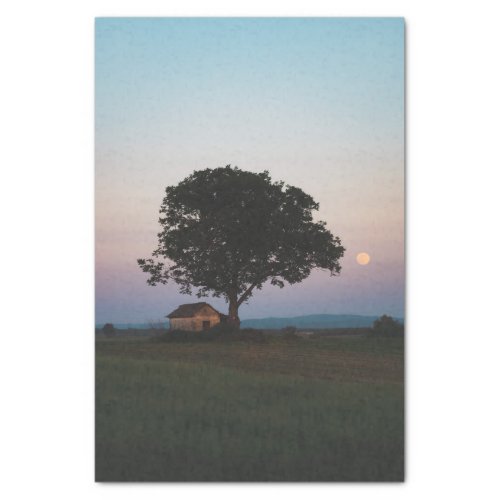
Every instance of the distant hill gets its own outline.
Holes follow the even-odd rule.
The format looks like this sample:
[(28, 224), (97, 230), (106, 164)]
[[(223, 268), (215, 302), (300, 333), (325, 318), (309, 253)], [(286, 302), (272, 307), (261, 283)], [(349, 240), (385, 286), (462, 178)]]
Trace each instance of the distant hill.
[[(279, 329), (288, 326), (294, 326), (298, 328), (350, 328), (371, 327), (373, 323), (379, 316), (345, 315), (323, 314), (314, 314), (295, 317), (274, 317), (255, 319), (249, 319), (241, 321), (241, 326), (247, 328), (272, 329)], [(393, 318), (402, 323), (402, 318)]]
[[(279, 329), (288, 326), (294, 326), (298, 328), (362, 328), (371, 327), (373, 323), (379, 316), (362, 316), (354, 314), (310, 314), (306, 316), (297, 316), (290, 318), (263, 318), (245, 319), (241, 321), (241, 328)], [(151, 329), (151, 323), (114, 323), (114, 327), (123, 330), (130, 328), (141, 330)], [(95, 328), (102, 328), (105, 323), (98, 323)], [(167, 319), (163, 324), (167, 329), (169, 324)], [(403, 323), (403, 318), (394, 318), (394, 319)]]
[[(373, 323), (379, 316), (347, 315), (323, 314), (314, 314), (294, 317), (273, 317), (241, 320), (241, 327), (246, 328), (269, 329), (280, 329), (289, 326), (294, 326), (301, 329), (306, 328), (354, 328), (371, 327)], [(114, 324), (115, 328), (122, 329), (147, 329), (151, 328), (150, 323), (130, 323), (128, 324)], [(403, 322), (403, 318), (393, 318), (398, 321)], [(102, 328), (103, 324), (97, 324), (96, 328)], [(168, 320), (163, 324), (168, 328)]]

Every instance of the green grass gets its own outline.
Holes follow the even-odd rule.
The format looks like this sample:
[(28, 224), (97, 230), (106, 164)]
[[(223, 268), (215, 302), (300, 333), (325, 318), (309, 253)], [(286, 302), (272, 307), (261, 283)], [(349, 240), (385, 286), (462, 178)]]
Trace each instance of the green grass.
[(231, 344), (161, 344), (145, 341), (105, 341), (96, 343), (96, 480), (101, 481), (401, 481), (403, 477), (404, 422), (403, 387), (403, 345), (401, 339), (327, 339), (321, 338), (287, 342), (282, 340), (261, 345)]

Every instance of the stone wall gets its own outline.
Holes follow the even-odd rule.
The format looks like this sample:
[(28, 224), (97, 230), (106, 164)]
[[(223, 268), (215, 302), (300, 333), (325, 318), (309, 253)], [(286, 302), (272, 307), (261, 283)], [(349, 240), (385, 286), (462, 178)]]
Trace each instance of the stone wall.
[(170, 318), (170, 328), (178, 330), (199, 331), (203, 331), (203, 321), (210, 321), (210, 327), (212, 327), (220, 322), (220, 316), (210, 308), (206, 308), (206, 310), (199, 311), (199, 314), (194, 317), (186, 318)]

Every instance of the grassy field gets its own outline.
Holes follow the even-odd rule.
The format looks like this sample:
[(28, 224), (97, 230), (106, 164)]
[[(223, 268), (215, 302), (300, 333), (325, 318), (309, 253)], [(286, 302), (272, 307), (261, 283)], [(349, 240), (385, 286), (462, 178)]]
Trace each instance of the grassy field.
[(96, 481), (402, 481), (404, 474), (403, 340), (395, 338), (313, 338), (293, 340), (276, 338), (262, 344), (250, 344), (242, 342), (202, 343), (160, 343), (145, 339), (110, 339), (96, 341)]

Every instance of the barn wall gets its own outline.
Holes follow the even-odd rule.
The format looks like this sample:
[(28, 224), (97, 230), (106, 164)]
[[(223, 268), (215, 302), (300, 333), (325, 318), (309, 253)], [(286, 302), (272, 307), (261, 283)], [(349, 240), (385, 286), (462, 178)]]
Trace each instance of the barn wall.
[(174, 318), (170, 319), (170, 328), (173, 329), (193, 331), (202, 331), (203, 321), (210, 321), (210, 325), (211, 327), (219, 323), (220, 323), (220, 316), (216, 313), (210, 308), (206, 308), (206, 310), (200, 311), (199, 315), (189, 318)]

